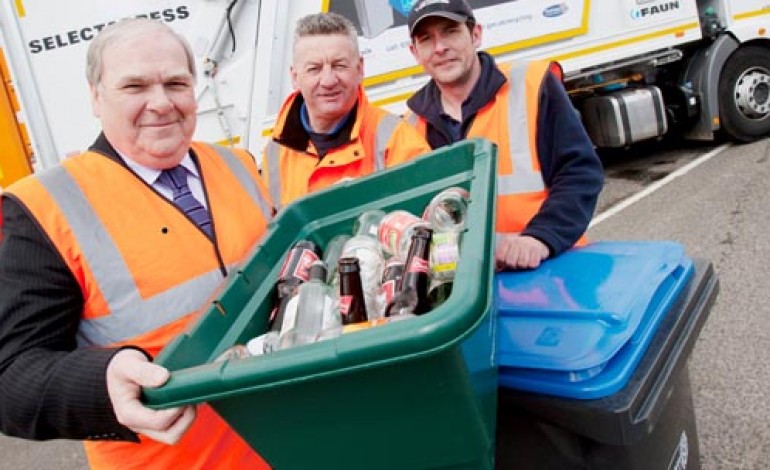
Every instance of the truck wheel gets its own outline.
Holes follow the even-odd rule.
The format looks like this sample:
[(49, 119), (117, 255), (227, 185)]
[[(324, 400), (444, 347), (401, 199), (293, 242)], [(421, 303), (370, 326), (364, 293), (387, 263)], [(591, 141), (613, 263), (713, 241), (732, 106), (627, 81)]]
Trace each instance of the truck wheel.
[(721, 73), (719, 87), (719, 101), (721, 125), (722, 129), (729, 137), (741, 142), (751, 142), (770, 134), (770, 50), (756, 46), (749, 46), (738, 50), (728, 59)]

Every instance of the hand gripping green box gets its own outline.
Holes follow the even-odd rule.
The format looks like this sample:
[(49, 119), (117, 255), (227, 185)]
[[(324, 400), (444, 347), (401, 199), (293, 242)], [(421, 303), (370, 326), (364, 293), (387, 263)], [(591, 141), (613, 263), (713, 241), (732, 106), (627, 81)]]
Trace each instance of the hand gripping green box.
[[(206, 401), (258, 452), (276, 469), (365, 469), (458, 468), (481, 469), (493, 467), (497, 384), (496, 343), (496, 314), (492, 290), (496, 179), (496, 147), (486, 140), (469, 140), (430, 153), (412, 162), (356, 180), (347, 181), (301, 199), (286, 208), (274, 220), (259, 247), (238, 272), (232, 276), (192, 329), (169, 344), (155, 360), (172, 371), (171, 380), (161, 388), (144, 390), (146, 404), (157, 409)], [(226, 349), (265, 332), (272, 303), (273, 287), (286, 252), (298, 239), (310, 239), (323, 247), (334, 235), (351, 232), (354, 219), (366, 209), (406, 210), (419, 215), (437, 192), (452, 186), (462, 186), (470, 191), (467, 229), (462, 239), (458, 269), (451, 297), (441, 306), (417, 318), (345, 334), (337, 338), (246, 359), (214, 363), (210, 362)]]

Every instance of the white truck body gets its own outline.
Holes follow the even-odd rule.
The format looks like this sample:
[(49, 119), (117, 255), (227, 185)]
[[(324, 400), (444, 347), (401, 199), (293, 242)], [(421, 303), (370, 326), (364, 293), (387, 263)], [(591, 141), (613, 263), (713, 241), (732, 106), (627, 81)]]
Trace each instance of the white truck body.
[[(405, 15), (411, 0), (70, 0), (64, 3), (47, 0), (0, 0), (0, 45), (10, 71), (8, 94), (15, 92), (19, 109), (0, 118), (27, 129), (33, 169), (44, 168), (88, 147), (99, 131), (99, 123), (92, 115), (84, 71), (87, 45), (103, 25), (123, 18), (143, 15), (163, 21), (187, 37), (194, 49), (198, 71), (199, 122), (195, 138), (245, 147), (258, 156), (283, 98), (292, 90), (289, 74), (293, 28), (298, 17), (318, 11), (337, 11), (351, 18), (360, 30), (360, 45), (365, 63), (365, 85), (371, 100), (395, 112), (403, 112), (405, 100), (428, 80), (411, 56)], [(469, 0), (483, 29), (483, 47), (502, 62), (520, 59), (553, 59), (562, 65), (567, 87), (598, 146), (623, 146), (676, 129), (695, 139), (711, 139), (718, 129), (739, 140), (753, 140), (770, 133), (770, 111), (766, 110), (770, 86), (770, 3), (766, 0)], [(650, 119), (658, 125), (639, 135), (636, 123)], [(0, 169), (4, 167), (7, 156), (0, 156)]]

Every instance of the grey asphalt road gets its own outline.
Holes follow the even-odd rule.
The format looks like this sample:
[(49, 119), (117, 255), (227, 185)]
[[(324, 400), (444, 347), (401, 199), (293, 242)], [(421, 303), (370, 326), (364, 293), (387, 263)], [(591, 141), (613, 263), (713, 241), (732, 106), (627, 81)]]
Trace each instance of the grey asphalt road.
[[(690, 358), (690, 370), (700, 443), (701, 462), (704, 469), (765, 469), (770, 467), (770, 409), (767, 392), (770, 382), (770, 295), (767, 288), (770, 274), (770, 243), (765, 235), (769, 225), (770, 140), (747, 145), (734, 146), (591, 229), (589, 233), (592, 239), (623, 240), (675, 240), (683, 243), (690, 256), (709, 259), (714, 263), (721, 285), (720, 293)], [(657, 153), (642, 161), (612, 168), (607, 173), (616, 173), (611, 183), (617, 185), (623, 174), (637, 180), (642, 168), (659, 169), (671, 163), (664, 153)], [(615, 187), (602, 196), (621, 199), (623, 191)], [(687, 160), (703, 152), (693, 151)]]
[[(721, 291), (689, 360), (703, 469), (764, 469), (770, 467), (770, 410), (765, 392), (770, 386), (770, 295), (767, 288), (770, 271), (770, 243), (765, 236), (769, 226), (770, 139), (748, 145), (732, 146), (693, 170), (592, 227), (588, 235), (595, 240), (675, 240), (684, 244), (690, 256), (712, 260), (720, 279)], [(706, 152), (709, 148), (692, 147), (683, 150), (647, 149), (646, 154), (614, 159), (607, 164), (607, 184), (600, 200), (598, 215)], [(70, 470), (84, 468), (85, 462), (79, 443), (65, 442), (32, 443), (0, 436), (0, 470), (55, 469)]]

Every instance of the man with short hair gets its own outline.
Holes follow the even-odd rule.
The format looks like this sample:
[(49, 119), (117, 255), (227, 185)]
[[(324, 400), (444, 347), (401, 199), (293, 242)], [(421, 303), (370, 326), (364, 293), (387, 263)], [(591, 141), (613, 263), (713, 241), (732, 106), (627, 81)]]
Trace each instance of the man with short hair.
[(132, 19), (106, 27), (89, 46), (87, 69), (93, 108), (102, 125), (102, 133), (88, 151), (71, 157), (56, 167), (32, 175), (8, 187), (2, 195), (3, 235), (0, 244), (0, 430), (8, 435), (39, 440), (60, 438), (84, 440), (91, 468), (264, 468), (268, 466), (208, 405), (153, 410), (140, 402), (142, 387), (160, 387), (170, 378), (168, 370), (149, 361), (173, 338), (187, 329), (229, 272), (253, 251), (273, 213), (252, 156), (242, 150), (231, 150), (191, 141), (196, 124), (195, 69), (188, 43), (168, 26), (154, 20)]
[(603, 170), (592, 144), (571, 104), (560, 80), (552, 71), (552, 64), (543, 61), (519, 62), (498, 67), (490, 54), (477, 51), (482, 41), (482, 26), (477, 23), (471, 8), (465, 0), (417, 0), (408, 16), (408, 26), (411, 39), (410, 51), (432, 80), (406, 102), (412, 113), (405, 118), (414, 124), (434, 149), (471, 137), (485, 137), (498, 145), (498, 184), (496, 265), (498, 269), (529, 269), (538, 267), (543, 259), (557, 255), (575, 244), (584, 242), (583, 235), (593, 214), (603, 182)]
[(363, 90), (363, 59), (359, 51), (355, 26), (348, 20), (337, 13), (319, 13), (303, 17), (298, 22), (294, 33), (293, 60), (290, 72), (295, 91), (286, 99), (278, 115), (271, 141), (267, 144), (262, 161), (262, 174), (268, 184), (274, 204), (279, 208), (306, 194), (329, 186), (341, 180), (359, 177), (402, 163), (431, 150), (416, 130), (396, 116), (369, 103)]

